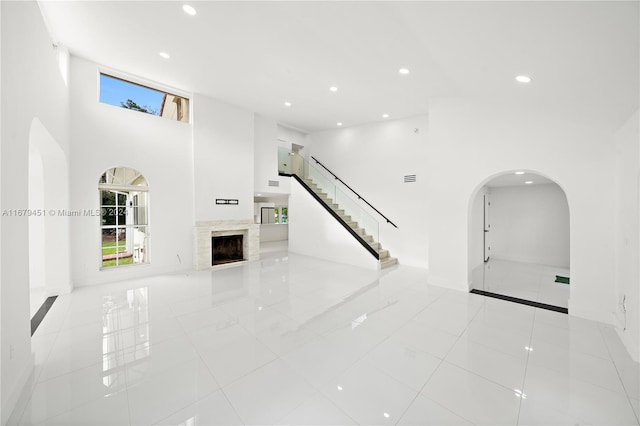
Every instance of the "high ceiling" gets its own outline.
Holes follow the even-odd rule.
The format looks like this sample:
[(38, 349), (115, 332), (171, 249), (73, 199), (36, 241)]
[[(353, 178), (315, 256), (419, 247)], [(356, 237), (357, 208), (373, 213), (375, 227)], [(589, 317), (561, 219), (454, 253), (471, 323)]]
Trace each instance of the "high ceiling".
[[(54, 40), (67, 46), (71, 53), (121, 71), (186, 91), (204, 94), (307, 131), (335, 128), (338, 121), (347, 126), (383, 120), (382, 113), (391, 119), (427, 113), (431, 97), (468, 97), (536, 114), (551, 114), (559, 118), (615, 130), (639, 107), (639, 2), (600, 1), (510, 2), (440, 2), (354, 1), (296, 2), (190, 1), (198, 15), (190, 16), (181, 10), (185, 2), (171, 1), (44, 1), (40, 3)], [(530, 84), (515, 83), (514, 78), (521, 73), (534, 78)], [(410, 69), (409, 75), (398, 74), (401, 66)], [(172, 58), (163, 60), (157, 53), (168, 52)], [(338, 92), (330, 92), (329, 86), (337, 86)]]

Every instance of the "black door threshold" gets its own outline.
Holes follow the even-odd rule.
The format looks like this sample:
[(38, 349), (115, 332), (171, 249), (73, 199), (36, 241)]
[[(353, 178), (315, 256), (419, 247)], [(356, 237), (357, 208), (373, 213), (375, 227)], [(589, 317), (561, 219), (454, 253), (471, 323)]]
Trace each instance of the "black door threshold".
[(495, 293), (489, 292), (482, 290), (473, 289), (469, 292), (480, 295), (499, 299), (512, 302), (526, 305), (542, 309), (549, 310), (561, 313), (568, 314), (568, 309), (561, 307), (523, 299), (513, 297)]
[(38, 310), (35, 314), (31, 320), (31, 337), (33, 335), (58, 296), (51, 296), (46, 299)]

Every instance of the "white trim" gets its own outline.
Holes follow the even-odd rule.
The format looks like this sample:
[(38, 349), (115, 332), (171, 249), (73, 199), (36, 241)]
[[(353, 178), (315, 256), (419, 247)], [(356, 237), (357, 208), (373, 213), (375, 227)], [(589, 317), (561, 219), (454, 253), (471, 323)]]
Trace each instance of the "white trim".
[(99, 184), (98, 190), (107, 190), (129, 192), (149, 192), (149, 186), (131, 186), (125, 185), (103, 184)]

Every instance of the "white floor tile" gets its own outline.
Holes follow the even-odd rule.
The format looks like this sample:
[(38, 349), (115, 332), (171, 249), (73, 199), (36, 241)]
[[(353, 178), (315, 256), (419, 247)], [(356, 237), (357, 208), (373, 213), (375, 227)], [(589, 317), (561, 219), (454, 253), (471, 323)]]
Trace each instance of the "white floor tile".
[(565, 412), (559, 411), (533, 399), (528, 398), (523, 400), (521, 405), (518, 422), (519, 425), (538, 425), (542, 426), (555, 425), (577, 425), (588, 425), (592, 424), (571, 416)]
[(363, 330), (358, 327), (354, 328), (347, 326), (314, 340), (307, 344), (293, 350), (286, 354), (282, 359), (314, 386), (319, 387), (323, 385), (333, 377), (342, 373), (382, 341), (383, 337)]
[(530, 347), (531, 343), (531, 332), (517, 331), (508, 331), (484, 324), (480, 322), (478, 323), (472, 323), (465, 332), (462, 337), (472, 342), (478, 343), (509, 355), (516, 357), (527, 357), (528, 353), (526, 348)]
[(520, 402), (520, 398), (514, 394), (514, 390), (506, 388), (472, 373), (447, 363), (443, 362), (423, 389), (422, 394), (467, 420), (475, 424), (490, 425), (497, 425), (516, 424)]
[(111, 395), (116, 395), (126, 390), (126, 381), (124, 371), (118, 369), (103, 371), (103, 364), (97, 364), (36, 384), (32, 392), (31, 399), (26, 408), (21, 420), (21, 424), (35, 424), (64, 413), (99, 398)]
[(226, 385), (254, 370), (276, 359), (277, 355), (255, 337), (247, 333), (246, 335), (238, 337), (228, 342), (224, 345), (205, 350), (199, 352), (202, 359), (214, 376), (217, 382), (222, 386)]
[(540, 406), (547, 406), (564, 415), (580, 419), (591, 424), (612, 424), (621, 425), (638, 424), (628, 397), (571, 377), (567, 374), (560, 374), (556, 371), (531, 365), (527, 369), (525, 384), (523, 392), (527, 395), (527, 400)]
[(445, 359), (448, 362), (499, 384), (510, 389), (522, 389), (524, 381), (527, 362), (526, 357), (515, 357), (496, 350), (484, 345), (470, 341), (467, 339), (460, 339), (449, 353)]
[(217, 390), (218, 386), (205, 365), (198, 358), (172, 367), (139, 383), (134, 383), (128, 390), (131, 423), (135, 425), (152, 424), (189, 405), (194, 403)]
[(352, 419), (328, 399), (319, 393), (316, 393), (275, 424), (280, 425), (334, 425), (338, 426), (351, 425), (357, 425)]
[(610, 355), (600, 331), (596, 328), (586, 329), (581, 327), (580, 329), (567, 329), (548, 325), (537, 321), (534, 325), (531, 342), (531, 346), (535, 347), (537, 343), (543, 341), (568, 351), (576, 352), (580, 352), (605, 359), (610, 359)]
[[(273, 250), (263, 260), (206, 271), (159, 276), (80, 288), (58, 298), (31, 340), (36, 362), (33, 382), (27, 389), (9, 424), (162, 424), (422, 424), (636, 424), (640, 397), (640, 365), (632, 361), (613, 327), (557, 313), (428, 285), (426, 270), (402, 265), (379, 273)], [(493, 268), (494, 285), (519, 284), (518, 290), (545, 297), (544, 281), (558, 273), (555, 269), (520, 264), (520, 270)]]
[(625, 390), (630, 397), (636, 400), (640, 399), (640, 363), (634, 362), (618, 335), (615, 329), (611, 326), (607, 325), (602, 325), (600, 329), (614, 364), (623, 383)]
[(417, 392), (402, 384), (388, 375), (373, 367), (364, 363), (358, 363), (342, 375), (335, 378), (321, 388), (321, 392), (359, 424), (365, 424), (372, 425), (395, 424), (416, 396)]
[(640, 424), (640, 400), (632, 398), (630, 398), (631, 403), (635, 413), (637, 419), (639, 424)]
[(441, 359), (425, 352), (420, 351), (396, 339), (389, 339), (378, 346), (364, 357), (361, 362), (376, 368), (384, 372), (417, 392), (421, 390), (427, 381), (442, 361)]
[(442, 426), (449, 425), (453, 426), (460, 425), (470, 425), (473, 424), (460, 417), (449, 410), (438, 404), (421, 394), (419, 394), (397, 424), (400, 425), (425, 425)]
[[(443, 331), (453, 335), (460, 336), (474, 317), (478, 311), (479, 306), (475, 305), (452, 303), (443, 297), (429, 306), (412, 319), (413, 321), (427, 326), (431, 328)], [(443, 318), (448, 318), (444, 322)]]
[(263, 424), (271, 424), (281, 419), (297, 407), (315, 392), (311, 385), (282, 361), (277, 360), (258, 369), (236, 381), (223, 389), (244, 424), (250, 425)]
[(199, 358), (200, 357), (188, 338), (185, 336), (171, 339), (151, 344), (147, 342), (141, 344), (124, 352), (123, 357), (127, 379), (127, 384), (129, 387), (134, 386), (158, 376), (173, 367)]
[(625, 391), (617, 371), (612, 361), (583, 353), (571, 348), (564, 348), (539, 340), (535, 345), (529, 356), (529, 365), (533, 366), (542, 367), (555, 371), (559, 374), (567, 375), (621, 394), (626, 395)]
[(426, 352), (440, 358), (444, 358), (449, 351), (458, 339), (456, 335), (448, 333), (414, 321), (410, 321), (393, 334), (394, 338), (404, 343), (421, 351)]
[(179, 323), (185, 331), (190, 332), (202, 328), (213, 325), (223, 324), (229, 322), (230, 316), (219, 307), (209, 307), (207, 308), (198, 310), (194, 312), (187, 313), (177, 316), (177, 319)]
[(75, 408), (61, 415), (48, 419), (39, 425), (50, 425), (69, 426), (73, 425), (82, 426), (126, 426), (130, 425), (129, 410), (127, 396), (125, 392), (117, 394), (101, 397), (88, 403)]
[(200, 426), (219, 425), (223, 426), (230, 425), (242, 425), (242, 423), (222, 391), (216, 391), (210, 395), (182, 409), (155, 424), (158, 425), (174, 426), (179, 425)]

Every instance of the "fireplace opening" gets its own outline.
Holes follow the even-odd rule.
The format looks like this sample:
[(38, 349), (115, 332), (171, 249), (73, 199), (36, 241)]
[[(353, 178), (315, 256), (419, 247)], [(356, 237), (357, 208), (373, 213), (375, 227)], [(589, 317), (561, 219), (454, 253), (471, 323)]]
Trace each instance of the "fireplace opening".
[(240, 261), (244, 260), (243, 255), (243, 235), (232, 235), (228, 236), (212, 236), (212, 266)]

